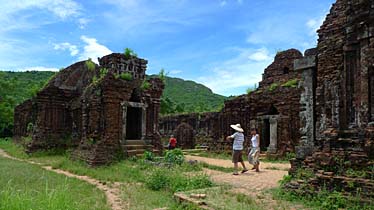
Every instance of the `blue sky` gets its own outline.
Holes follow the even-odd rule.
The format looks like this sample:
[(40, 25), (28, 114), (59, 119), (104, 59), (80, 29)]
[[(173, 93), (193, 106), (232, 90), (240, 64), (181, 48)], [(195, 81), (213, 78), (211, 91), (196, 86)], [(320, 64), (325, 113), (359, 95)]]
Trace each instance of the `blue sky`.
[(196, 81), (207, 86), (217, 93), (224, 95), (236, 95), (243, 94), (247, 88), (260, 81), (264, 69), (272, 62), (276, 51), (294, 48), (303, 51), (316, 45), (316, 32), (329, 10), (334, 0), (92, 0), (88, 1), (68, 0), (0, 0), (2, 11), (0, 15), (0, 69), (16, 71), (29, 70), (56, 70), (89, 57), (94, 59), (113, 52), (122, 52), (125, 47), (132, 48), (139, 56), (148, 60), (148, 74), (156, 74), (163, 68), (172, 76)]

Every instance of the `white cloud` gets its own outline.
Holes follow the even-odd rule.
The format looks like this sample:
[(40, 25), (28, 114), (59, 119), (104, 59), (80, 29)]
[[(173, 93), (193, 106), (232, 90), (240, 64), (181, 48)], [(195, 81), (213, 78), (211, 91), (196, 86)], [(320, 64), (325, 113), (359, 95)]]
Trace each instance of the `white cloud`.
[(257, 50), (255, 50), (257, 51), (250, 55), (249, 56), (248, 58), (255, 61), (265, 61), (271, 59), (271, 58), (267, 49), (266, 48), (262, 48)]
[[(0, 32), (3, 32), (20, 29), (24, 30), (26, 29), (35, 28), (42, 25), (49, 24), (52, 22), (56, 21), (55, 17), (59, 20), (64, 20), (70, 17), (76, 17), (80, 15), (81, 7), (78, 3), (73, 0), (15, 0), (11, 1), (5, 0), (0, 0), (0, 4), (2, 7), (2, 11), (0, 14), (0, 26), (1, 24)], [(49, 13), (42, 13), (46, 11)]]
[(325, 14), (324, 16), (317, 18), (313, 19), (309, 19), (306, 24), (307, 27), (310, 31), (310, 35), (315, 35), (317, 30), (319, 29), (323, 22), (325, 18)]
[(91, 58), (95, 63), (99, 63), (98, 62), (97, 58), (102, 56), (107, 55), (112, 53), (112, 51), (105, 46), (101, 44), (99, 44), (95, 38), (91, 38), (83, 35), (83, 36), (80, 37), (81, 39), (85, 44), (83, 51), (79, 56), (80, 61), (81, 60), (85, 60), (89, 58)]
[(77, 55), (79, 52), (79, 51), (76, 45), (73, 45), (67, 42), (63, 42), (65, 43), (55, 44), (54, 45), (54, 49), (57, 50), (68, 50), (70, 51), (70, 55), (73, 56)]
[(17, 70), (20, 71), (52, 71), (56, 72), (60, 70), (59, 69), (51, 67), (38, 66), (34, 66), (32, 67), (27, 67), (19, 69)]
[(79, 18), (78, 20), (79, 28), (81, 29), (85, 29), (85, 28), (90, 21), (89, 19), (85, 18)]
[(168, 73), (170, 73), (170, 75), (175, 75), (179, 74), (183, 72), (182, 70), (172, 70)]
[[(261, 52), (268, 52), (264, 47), (260, 49), (237, 49), (239, 53), (236, 57), (222, 62), (216, 63), (209, 67), (208, 75), (199, 77), (197, 81), (205, 85), (211, 89), (216, 93), (224, 95), (231, 95), (235, 89), (245, 87), (251, 86), (259, 82), (262, 78), (262, 74), (265, 68), (271, 63), (272, 59), (270, 55), (261, 55), (260, 57)], [(250, 57), (256, 58), (258, 60), (250, 59)]]

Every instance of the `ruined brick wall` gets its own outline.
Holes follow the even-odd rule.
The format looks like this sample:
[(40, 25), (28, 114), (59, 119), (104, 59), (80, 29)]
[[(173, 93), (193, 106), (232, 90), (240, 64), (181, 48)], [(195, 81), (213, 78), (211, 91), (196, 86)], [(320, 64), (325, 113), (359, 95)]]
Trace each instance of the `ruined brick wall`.
[[(161, 151), (162, 147), (158, 130), (158, 115), (160, 107), (160, 98), (165, 84), (158, 78), (153, 78), (147, 81), (150, 86), (146, 89), (141, 89), (144, 82), (146, 66), (147, 61), (133, 57), (129, 59), (125, 58), (123, 54), (115, 53), (104, 57), (99, 60), (101, 68), (106, 68), (109, 72), (96, 84), (91, 84), (86, 90), (82, 98), (82, 111), (83, 115), (82, 126), (82, 138), (79, 146), (75, 153), (75, 157), (86, 161), (91, 165), (100, 165), (108, 163), (124, 155), (126, 155), (123, 146), (128, 138), (123, 136), (124, 122), (124, 102), (129, 103), (137, 103), (145, 105), (145, 136), (139, 136), (139, 140), (144, 137), (144, 142)], [(117, 76), (122, 73), (131, 73), (132, 78), (128, 80), (124, 80)]]
[(348, 195), (360, 192), (360, 198), (374, 198), (374, 184), (372, 167), (374, 163), (373, 150), (373, 121), (371, 109), (372, 103), (373, 78), (371, 74), (374, 63), (374, 2), (369, 0), (337, 0), (319, 31), (319, 41), (318, 45), (316, 85), (315, 94), (316, 138), (314, 152), (309, 156), (292, 160), (291, 175), (300, 170), (309, 170), (315, 173), (315, 178), (306, 179), (304, 183), (290, 183), (289, 187), (293, 189), (305, 188), (305, 186), (320, 189), (323, 185), (329, 190), (338, 190)]
[[(31, 152), (41, 149), (46, 149), (60, 147), (65, 148), (72, 145), (76, 145), (80, 142), (72, 141), (73, 117), (71, 111), (71, 101), (78, 98), (85, 88), (90, 82), (95, 73), (95, 70), (91, 71), (87, 69), (84, 61), (72, 65), (63, 70), (57, 75), (49, 81), (45, 88), (38, 93), (36, 97), (32, 99), (33, 109), (32, 108), (33, 122), (32, 142), (28, 146), (26, 151)], [(27, 110), (22, 110), (23, 104), (22, 104), (15, 109), (15, 124), (24, 124), (18, 116), (24, 115)], [(30, 103), (26, 100), (25, 104)]]
[[(45, 88), (40, 91), (34, 99), (25, 102), (16, 108), (15, 114), (16, 136), (28, 135), (25, 131), (29, 122), (34, 123), (31, 142), (27, 147), (28, 153), (43, 149), (78, 147), (73, 154), (74, 158), (83, 160), (92, 165), (106, 164), (124, 155), (123, 147), (127, 139), (124, 135), (124, 106), (134, 105), (136, 110), (133, 118), (142, 123), (140, 140), (158, 149), (162, 149), (158, 132), (158, 117), (161, 94), (165, 84), (156, 77), (145, 82), (146, 60), (134, 57), (126, 58), (123, 54), (113, 53), (99, 59), (100, 66), (95, 64), (93, 69), (84, 61), (76, 63), (59, 72), (48, 84)], [(122, 77), (122, 73), (130, 74), (132, 78)]]
[(29, 129), (33, 129), (35, 122), (36, 115), (35, 117), (36, 110), (35, 103), (34, 105), (33, 100), (29, 99), (20, 105), (15, 108), (14, 117), (15, 124), (14, 125), (14, 138), (17, 138), (16, 139), (21, 137), (28, 136), (32, 130), (28, 130), (28, 126), (33, 126)]
[[(300, 127), (299, 122), (299, 102), (301, 93), (296, 80), (300, 79), (300, 72), (294, 71), (293, 64), (294, 60), (303, 57), (299, 50), (291, 49), (277, 54), (273, 63), (266, 68), (261, 82), (259, 88), (248, 95), (243, 95), (231, 100), (225, 101), (224, 107), (221, 112), (201, 114), (192, 114), (163, 117), (160, 122), (160, 130), (162, 135), (170, 135), (180, 123), (185, 122), (192, 126), (197, 136), (204, 136), (207, 138), (197, 138), (203, 140), (200, 144), (208, 144), (211, 150), (219, 151), (232, 149), (232, 142), (226, 140), (226, 137), (234, 132), (230, 127), (231, 124), (236, 124), (240, 123), (243, 129), (246, 139), (250, 139), (250, 128), (258, 128), (261, 134), (267, 135), (270, 139), (270, 128), (265, 128), (264, 121), (275, 121), (276, 126), (275, 135), (277, 141), (271, 142), (275, 145), (270, 145), (270, 142), (264, 144), (263, 148), (272, 147), (271, 152), (282, 155), (287, 152), (292, 152), (299, 141), (300, 136), (298, 131)], [(292, 87), (285, 84), (291, 80), (295, 80), (296, 82)]]
[(217, 139), (219, 128), (219, 112), (212, 112), (210, 113), (198, 113), (186, 114), (167, 116), (161, 117), (159, 121), (159, 129), (161, 136), (165, 137), (169, 137), (171, 135), (176, 135), (176, 131), (177, 127), (183, 123), (190, 125), (193, 129), (195, 138), (194, 145), (190, 145), (191, 148), (198, 144), (201, 145), (206, 145), (211, 143), (213, 139)]
[(193, 130), (192, 126), (186, 123), (180, 123), (182, 124), (178, 125), (174, 132), (175, 133), (175, 137), (177, 140), (177, 146), (178, 148), (187, 149), (193, 149), (195, 144), (194, 130)]

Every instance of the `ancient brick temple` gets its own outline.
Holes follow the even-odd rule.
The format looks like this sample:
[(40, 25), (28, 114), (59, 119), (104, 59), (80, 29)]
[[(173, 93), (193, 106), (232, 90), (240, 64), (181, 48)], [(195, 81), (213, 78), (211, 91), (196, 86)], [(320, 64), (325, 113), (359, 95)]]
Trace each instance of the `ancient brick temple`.
[(15, 114), (15, 125), (14, 132), (16, 138), (28, 135), (27, 128), (32, 124), (32, 140), (27, 147), (28, 153), (43, 149), (75, 147), (73, 157), (81, 159), (92, 165), (106, 164), (120, 157), (134, 155), (143, 152), (147, 149), (162, 149), (158, 132), (158, 117), (161, 97), (164, 86), (163, 82), (157, 78), (146, 80), (145, 75), (147, 61), (136, 57), (117, 53), (113, 53), (99, 59), (100, 66), (88, 61), (78, 62), (62, 70), (33, 98), (16, 107)]
[(291, 174), (295, 174), (302, 170), (308, 170), (314, 173), (315, 177), (309, 178), (302, 182), (292, 182), (287, 186), (294, 189), (315, 190), (325, 187), (329, 190), (340, 190), (346, 193), (359, 193), (362, 198), (374, 198), (374, 192), (374, 48), (374, 0), (337, 0), (318, 32), (319, 36), (317, 54), (295, 61), (295, 68), (302, 72), (304, 88), (302, 95), (303, 112), (301, 112), (301, 132), (302, 138), (300, 144), (297, 148), (297, 159), (292, 160)]
[(263, 79), (260, 83), (258, 88), (249, 94), (240, 96), (232, 100), (226, 101), (222, 112), (213, 113), (193, 114), (162, 117), (160, 121), (160, 133), (163, 135), (169, 135), (175, 132), (176, 127), (184, 121), (193, 127), (196, 137), (196, 143), (209, 145), (210, 149), (215, 150), (225, 150), (230, 151), (232, 143), (225, 140), (225, 137), (234, 133), (229, 124), (235, 124), (240, 123), (244, 129), (246, 138), (250, 139), (250, 128), (257, 128), (262, 138), (261, 145), (261, 149), (270, 153), (282, 155), (287, 152), (292, 152), (299, 141), (300, 137), (299, 131), (300, 125), (299, 113), (301, 110), (299, 105), (300, 101), (301, 90), (297, 84), (301, 76), (301, 72), (294, 70), (294, 60), (304, 57), (298, 50), (292, 49), (277, 53), (275, 57), (274, 62), (266, 68), (263, 75)]

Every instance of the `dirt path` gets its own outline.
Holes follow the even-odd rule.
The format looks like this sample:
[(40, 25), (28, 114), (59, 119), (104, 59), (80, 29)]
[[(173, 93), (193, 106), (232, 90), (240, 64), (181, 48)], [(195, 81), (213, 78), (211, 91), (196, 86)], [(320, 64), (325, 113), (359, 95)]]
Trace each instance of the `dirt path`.
[(100, 182), (100, 181), (87, 176), (82, 176), (71, 173), (70, 172), (58, 169), (54, 169), (50, 166), (42, 166), (42, 164), (32, 161), (16, 158), (7, 154), (4, 150), (0, 149), (0, 156), (14, 160), (25, 162), (36, 165), (40, 165), (43, 169), (67, 176), (68, 177), (75, 178), (86, 182), (97, 187), (97, 188), (105, 192), (108, 204), (110, 205), (113, 210), (120, 210), (129, 209), (129, 205), (124, 202), (120, 199), (120, 187), (121, 183), (117, 183), (117, 182), (110, 185), (105, 184), (107, 183)]
[[(251, 194), (257, 194), (257, 193), (267, 189), (273, 188), (278, 186), (278, 181), (282, 179), (284, 175), (289, 174), (286, 170), (290, 168), (290, 164), (274, 163), (261, 163), (260, 168), (261, 171), (259, 173), (252, 171), (247, 172), (238, 176), (233, 176), (232, 173), (226, 173), (214, 170), (204, 169), (207, 174), (211, 177), (214, 182), (228, 184), (242, 191), (246, 191)], [(219, 166), (224, 167), (231, 168), (234, 166), (230, 160), (217, 159), (194, 156), (187, 155), (186, 158), (188, 160), (196, 160), (200, 162), (204, 162), (211, 165)], [(253, 166), (247, 163), (245, 164), (249, 168)]]

